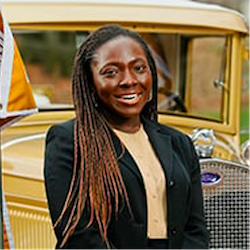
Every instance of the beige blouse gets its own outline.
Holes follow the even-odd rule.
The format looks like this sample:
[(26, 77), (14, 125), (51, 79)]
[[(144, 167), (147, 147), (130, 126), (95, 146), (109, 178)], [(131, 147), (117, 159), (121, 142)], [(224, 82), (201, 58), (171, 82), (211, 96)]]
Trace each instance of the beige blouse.
[(124, 132), (114, 129), (114, 131), (123, 143), (130, 153), (137, 164), (141, 173), (143, 179), (146, 192), (147, 199), (148, 219), (148, 237), (154, 239), (167, 238), (167, 217), (166, 184), (165, 176), (161, 165), (154, 151), (146, 133), (142, 125), (141, 126), (138, 132), (132, 133), (128, 133)]

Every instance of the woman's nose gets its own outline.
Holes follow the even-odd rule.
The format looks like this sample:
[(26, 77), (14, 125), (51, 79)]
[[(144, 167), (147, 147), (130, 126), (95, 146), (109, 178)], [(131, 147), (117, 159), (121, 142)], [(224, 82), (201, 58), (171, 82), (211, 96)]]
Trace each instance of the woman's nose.
[(126, 70), (123, 75), (123, 78), (120, 83), (120, 86), (125, 88), (126, 87), (130, 87), (135, 85), (139, 82), (138, 81), (134, 73), (129, 70)]

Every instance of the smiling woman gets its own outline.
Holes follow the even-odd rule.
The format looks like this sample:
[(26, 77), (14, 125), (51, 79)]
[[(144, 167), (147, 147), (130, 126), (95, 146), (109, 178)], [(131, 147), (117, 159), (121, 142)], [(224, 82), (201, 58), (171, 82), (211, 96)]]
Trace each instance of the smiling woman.
[[(128, 132), (136, 132), (140, 127), (140, 114), (147, 101), (149, 100), (152, 82), (152, 74), (145, 53), (138, 42), (131, 38), (122, 36), (118, 36), (118, 37), (107, 42), (95, 52), (91, 65), (91, 69), (93, 73), (93, 79), (97, 98), (102, 106), (104, 114), (107, 120), (114, 128)], [(129, 49), (124, 50), (124, 46)]]
[[(45, 156), (45, 182), (49, 208), (57, 239), (57, 247), (76, 248), (208, 248), (208, 233), (205, 225), (199, 163), (192, 143), (189, 137), (169, 127), (161, 125), (153, 120), (151, 115), (154, 102), (149, 99), (152, 85), (157, 85), (157, 75), (155, 63), (148, 46), (138, 33), (125, 29), (118, 25), (107, 25), (90, 34), (77, 51), (73, 72), (73, 97), (76, 114), (76, 118), (65, 123), (53, 126), (47, 134)], [(174, 163), (174, 171), (170, 170)]]
[[(246, 139), (247, 124), (242, 118), (242, 125), (246, 125), (240, 133), (240, 102), (248, 109), (248, 91), (241, 95), (241, 90), (248, 90), (248, 77), (241, 71), (248, 72), (249, 60), (247, 50), (249, 32), (240, 13), (214, 5), (202, 4), (194, 1), (158, 0), (62, 0), (41, 0), (37, 1), (23, 0), (1, 0), (1, 5), (7, 19), (10, 24), (25, 65), (33, 93), (39, 109), (38, 113), (28, 117), (1, 131), (3, 187), (10, 219), (15, 249), (53, 249), (56, 241), (49, 215), (47, 199), (45, 193), (42, 171), (44, 159), (44, 137), (20, 142), (20, 138), (32, 138), (37, 135), (45, 135), (50, 127), (75, 117), (72, 94), (72, 69), (76, 50), (87, 38), (89, 34), (108, 23), (117, 23), (128, 29), (138, 32), (144, 38), (155, 61), (157, 73), (157, 86), (152, 85), (152, 101), (147, 102), (140, 117), (147, 117), (180, 130), (195, 140), (195, 148), (208, 158), (208, 151), (212, 158), (248, 163), (248, 157), (240, 147), (240, 134)], [(188, 197), (185, 190), (191, 190), (190, 185), (186, 185), (189, 171), (179, 167), (184, 160), (179, 160), (175, 155), (186, 157), (188, 150), (172, 153), (180, 143), (184, 145), (182, 139), (172, 138), (165, 129), (159, 129), (158, 125), (153, 128), (142, 121), (143, 126), (135, 133), (128, 133), (108, 127), (103, 127), (102, 122), (94, 123), (100, 115), (97, 111), (103, 108), (96, 91), (93, 95), (91, 90), (86, 95), (83, 108), (93, 108), (88, 114), (83, 116), (88, 126), (79, 124), (87, 130), (76, 138), (84, 138), (91, 146), (84, 152), (85, 146), (78, 151), (80, 161), (80, 154), (86, 154), (84, 169), (86, 168), (84, 179), (87, 179), (93, 169), (101, 169), (106, 173), (105, 168), (89, 167), (88, 161), (96, 160), (92, 164), (98, 167), (101, 163), (104, 167), (111, 162), (110, 158), (101, 158), (115, 146), (117, 163), (128, 194), (131, 208), (135, 219), (130, 219), (130, 214), (121, 212), (123, 203), (118, 204), (119, 209), (118, 216), (111, 217), (108, 229), (108, 240), (115, 246), (125, 246), (146, 238), (156, 238), (151, 232), (156, 232), (159, 239), (159, 230), (150, 230), (147, 235), (145, 228), (155, 225), (157, 218), (147, 214), (159, 214), (153, 205), (161, 203), (153, 202), (147, 205), (144, 184), (152, 181), (147, 181), (147, 172), (153, 180), (156, 174), (160, 186), (166, 184), (167, 198), (167, 219), (158, 219), (167, 222), (167, 233), (169, 237), (169, 247), (173, 247), (182, 235), (182, 226), (185, 211), (175, 212), (175, 197)], [(212, 212), (212, 217), (206, 219), (217, 223), (213, 226), (206, 224), (211, 232), (210, 248), (234, 248), (236, 239), (234, 234), (227, 235), (229, 228), (245, 225), (242, 221), (245, 217), (241, 205), (236, 202), (237, 209), (233, 210), (227, 198), (223, 204), (225, 209), (205, 206), (206, 214)], [(71, 180), (73, 160), (75, 152), (71, 151), (74, 137), (73, 121), (69, 129), (64, 129), (64, 125), (52, 128), (47, 139), (48, 149), (57, 140), (51, 135), (62, 136), (55, 148), (62, 148), (60, 156), (51, 154), (55, 170), (62, 164), (66, 174), (67, 185)], [(100, 242), (92, 238), (99, 232), (97, 219), (89, 229), (81, 230), (85, 217), (81, 217), (77, 228), (72, 233), (65, 245), (71, 246), (78, 234), (86, 232), (86, 244)], [(238, 248), (250, 248), (243, 242), (248, 242), (249, 227), (244, 227), (246, 234), (237, 234), (242, 243)], [(232, 227), (220, 227), (229, 223), (227, 209), (239, 212), (240, 221), (231, 216)], [(160, 163), (160, 168), (148, 150), (152, 144)], [(65, 211), (65, 215), (56, 229), (59, 233), (68, 215)], [(135, 97), (136, 93), (132, 91), (123, 96), (123, 100)], [(234, 183), (238, 178), (229, 170), (230, 183)], [(110, 139), (105, 131), (110, 131), (114, 145), (106, 143)], [(99, 172), (92, 179), (100, 184)], [(62, 208), (59, 203), (54, 205), (60, 214)], [(141, 164), (147, 167), (138, 169), (141, 159), (147, 162)], [(185, 207), (188, 202), (180, 199), (180, 206)], [(110, 197), (114, 212), (116, 201)], [(148, 197), (154, 197), (156, 188), (151, 187), (153, 193)], [(83, 216), (90, 206), (88, 199)], [(157, 206), (165, 217), (164, 207)], [(100, 145), (97, 151), (92, 146), (96, 143)], [(59, 183), (57, 190), (61, 190), (64, 183)], [(99, 39), (86, 47), (96, 45)], [(147, 166), (152, 157), (154, 163)], [(225, 213), (225, 217), (213, 217)], [(205, 204), (210, 197), (204, 196)], [(215, 140), (210, 140), (210, 135), (214, 135)], [(189, 235), (185, 233), (185, 244)], [(117, 230), (117, 223), (123, 225)], [(186, 243), (184, 247), (190, 248), (190, 244)], [(150, 137), (150, 145), (145, 138)], [(66, 159), (59, 161), (64, 154)], [(72, 190), (73, 194), (77, 192), (77, 188)], [(112, 184), (113, 177), (107, 182)], [(83, 66), (78, 72), (84, 72)], [(55, 193), (55, 200), (60, 197)], [(88, 125), (94, 121), (92, 128)], [(142, 177), (143, 169), (147, 171)], [(76, 187), (80, 180), (76, 179)], [(177, 172), (181, 179), (176, 178)], [(179, 193), (181, 186), (184, 191)], [(165, 190), (160, 188), (162, 195)], [(230, 191), (234, 194), (235, 188)], [(86, 193), (83, 188), (82, 195)], [(70, 187), (65, 185), (65, 190)], [(163, 235), (165, 230), (160, 230)]]

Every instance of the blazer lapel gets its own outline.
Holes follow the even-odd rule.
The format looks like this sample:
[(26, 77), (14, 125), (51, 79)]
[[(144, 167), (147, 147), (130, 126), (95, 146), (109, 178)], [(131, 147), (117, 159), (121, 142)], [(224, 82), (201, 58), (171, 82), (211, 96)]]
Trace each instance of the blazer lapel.
[(155, 151), (156, 155), (157, 155), (166, 174), (168, 181), (171, 179), (173, 154), (172, 147), (171, 136), (161, 132), (161, 131), (160, 127), (153, 123), (149, 122), (146, 119), (144, 122), (144, 128)]
[(142, 184), (143, 184), (143, 180), (140, 172), (134, 160), (126, 148), (124, 152), (121, 146), (120, 141), (116, 135), (114, 134), (116, 133), (112, 133), (112, 139), (114, 143), (115, 149), (117, 154), (118, 162), (120, 168), (125, 167), (126, 167), (137, 176), (137, 177), (141, 183)]
[[(171, 136), (166, 134), (162, 133), (160, 127), (153, 123), (146, 120), (147, 119), (142, 119), (144, 126), (144, 128), (155, 151), (156, 155), (157, 155), (165, 173), (168, 180), (170, 180), (172, 171), (172, 149)], [(126, 167), (136, 175), (143, 185), (143, 181), (142, 176), (134, 160), (126, 148), (124, 154), (118, 138), (113, 132), (112, 137), (117, 154), (119, 167)]]

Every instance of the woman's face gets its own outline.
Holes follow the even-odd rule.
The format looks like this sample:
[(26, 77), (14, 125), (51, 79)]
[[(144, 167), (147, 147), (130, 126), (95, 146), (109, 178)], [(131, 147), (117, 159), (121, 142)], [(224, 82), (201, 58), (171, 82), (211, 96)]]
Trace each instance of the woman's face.
[(129, 37), (120, 36), (107, 42), (97, 49), (91, 64), (94, 82), (98, 96), (104, 106), (106, 112), (117, 119), (122, 118), (134, 118), (138, 119), (139, 115), (147, 101), (150, 95), (152, 80), (152, 76), (146, 55), (138, 42)]

